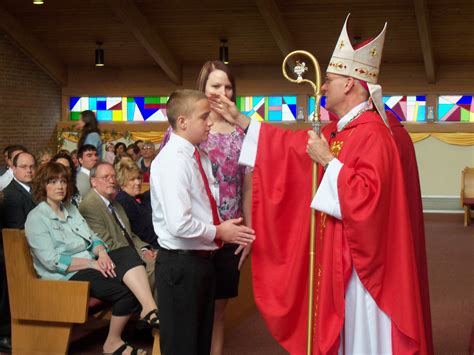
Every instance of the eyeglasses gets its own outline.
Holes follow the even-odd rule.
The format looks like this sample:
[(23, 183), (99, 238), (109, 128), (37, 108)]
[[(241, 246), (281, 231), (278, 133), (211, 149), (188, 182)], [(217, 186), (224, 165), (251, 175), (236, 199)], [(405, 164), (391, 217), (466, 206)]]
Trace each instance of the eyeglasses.
[(33, 170), (35, 169), (35, 165), (20, 165), (16, 167), (23, 170)]
[(143, 147), (142, 150), (152, 150), (155, 148), (151, 147)]
[(103, 176), (100, 176), (102, 177), (96, 176), (95, 178), (108, 181), (114, 181), (116, 180), (116, 176), (114, 175), (107, 175)]

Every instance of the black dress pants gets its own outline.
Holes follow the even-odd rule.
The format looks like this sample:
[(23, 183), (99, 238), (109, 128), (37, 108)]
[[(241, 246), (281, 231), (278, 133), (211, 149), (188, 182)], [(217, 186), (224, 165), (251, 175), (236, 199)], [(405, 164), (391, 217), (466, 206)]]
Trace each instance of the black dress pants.
[(158, 297), (158, 307), (160, 311), (160, 343), (162, 355), (208, 355), (210, 351), (213, 325), (215, 288), (215, 271), (212, 259), (194, 255), (186, 255), (174, 254), (160, 248), (155, 267), (156, 282)]
[(107, 278), (102, 275), (102, 273), (94, 269), (87, 269), (78, 271), (70, 280), (87, 281), (90, 283), (90, 292), (91, 296), (101, 300), (112, 305), (112, 314), (115, 316), (125, 316), (140, 310), (140, 305), (138, 301), (126, 285), (122, 281), (123, 277), (127, 271), (137, 266), (145, 265), (135, 250), (130, 247), (125, 247), (114, 250), (108, 252), (109, 256), (116, 266), (114, 270), (117, 276), (113, 278), (109, 277)]

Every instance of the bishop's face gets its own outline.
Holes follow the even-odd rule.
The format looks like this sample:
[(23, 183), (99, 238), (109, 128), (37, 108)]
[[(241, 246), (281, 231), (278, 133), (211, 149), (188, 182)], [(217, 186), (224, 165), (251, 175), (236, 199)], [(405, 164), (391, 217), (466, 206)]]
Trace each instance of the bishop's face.
[(347, 84), (347, 77), (331, 73), (327, 73), (323, 86), (321, 88), (322, 92), (326, 97), (326, 104), (325, 108), (329, 111), (339, 116), (339, 112), (345, 100), (345, 88)]

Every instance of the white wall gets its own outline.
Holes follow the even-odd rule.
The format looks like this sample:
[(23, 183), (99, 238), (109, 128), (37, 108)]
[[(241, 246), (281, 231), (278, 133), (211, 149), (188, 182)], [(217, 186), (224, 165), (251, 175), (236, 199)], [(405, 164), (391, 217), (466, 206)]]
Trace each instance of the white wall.
[(428, 210), (450, 210), (454, 208), (460, 210), (459, 201), (461, 181), (461, 171), (467, 166), (474, 167), (474, 146), (460, 146), (448, 144), (431, 137), (426, 139), (415, 144), (415, 148), (420, 176), (421, 189), (424, 200), (424, 207)]

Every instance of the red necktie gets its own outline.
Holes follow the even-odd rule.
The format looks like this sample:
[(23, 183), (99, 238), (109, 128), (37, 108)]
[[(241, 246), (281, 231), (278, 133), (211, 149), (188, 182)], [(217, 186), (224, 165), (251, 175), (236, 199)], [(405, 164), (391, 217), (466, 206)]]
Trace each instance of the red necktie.
[(209, 199), (211, 207), (214, 225), (218, 225), (220, 224), (220, 220), (219, 216), (216, 202), (211, 192), (208, 180), (203, 168), (200, 155), (198, 149), (195, 149), (194, 156), (196, 158), (201, 175), (204, 183), (205, 189)]

